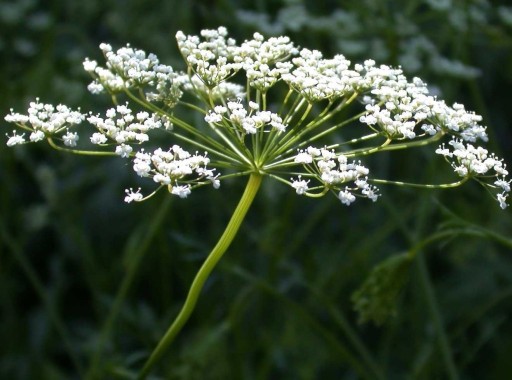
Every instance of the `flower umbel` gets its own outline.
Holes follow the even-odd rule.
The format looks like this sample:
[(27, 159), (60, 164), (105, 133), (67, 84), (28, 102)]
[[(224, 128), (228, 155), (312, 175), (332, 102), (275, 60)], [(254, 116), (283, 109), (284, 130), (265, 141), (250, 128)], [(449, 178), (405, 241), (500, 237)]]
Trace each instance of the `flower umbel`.
[[(450, 106), (430, 94), (425, 83), (418, 78), (407, 79), (400, 68), (378, 65), (371, 59), (354, 65), (342, 55), (325, 59), (320, 51), (296, 47), (287, 36), (266, 39), (259, 33), (241, 44), (229, 37), (226, 28), (203, 30), (199, 36), (176, 34), (179, 50), (184, 60), (183, 72), (161, 63), (156, 55), (127, 45), (115, 51), (108, 43), (99, 45), (106, 61), (103, 67), (94, 60), (86, 59), (82, 66), (94, 78), (87, 88), (93, 94), (108, 93), (115, 104), (102, 115), (85, 114), (62, 105), (54, 106), (36, 101), (31, 103), (26, 115), (12, 112), (4, 118), (18, 128), (6, 136), (8, 146), (46, 141), (57, 150), (78, 154), (115, 156), (132, 162), (133, 171), (153, 184), (151, 194), (144, 196), (141, 188), (124, 190), (126, 203), (143, 201), (163, 189), (180, 198), (187, 198), (196, 188), (210, 185), (217, 190), (224, 179), (249, 176), (246, 188), (224, 233), (196, 275), (183, 308), (142, 369), (138, 379), (144, 379), (187, 320), (193, 310), (205, 281), (232, 241), (264, 178), (277, 180), (300, 195), (316, 198), (331, 194), (347, 207), (362, 197), (376, 202), (381, 195), (375, 184), (391, 184), (439, 189), (457, 187), (472, 178), (485, 187), (502, 208), (506, 208), (511, 183), (504, 161), (475, 143), (487, 141), (486, 128), (481, 125), (482, 118), (457, 103)], [(389, 179), (374, 178), (365, 161), (368, 156), (421, 146), (433, 146), (432, 152), (442, 156), (454, 171), (454, 182), (439, 184), (411, 184)], [(81, 138), (87, 122), (92, 129), (87, 138)]]
[[(403, 183), (371, 178), (369, 169), (357, 157), (434, 143), (448, 137), (452, 151), (443, 144), (435, 152), (445, 157), (461, 180), (475, 179), (491, 191), (501, 207), (505, 207), (510, 188), (505, 163), (482, 147), (469, 144), (487, 140), (485, 129), (480, 123), (482, 118), (457, 103), (451, 106), (429, 94), (426, 84), (418, 78), (408, 80), (399, 68), (377, 65), (372, 59), (353, 65), (342, 54), (326, 59), (319, 51), (296, 47), (287, 36), (265, 39), (259, 32), (239, 45), (229, 35), (225, 27), (214, 30), (203, 30), (199, 36), (176, 34), (179, 49), (185, 61), (185, 71), (181, 72), (161, 63), (156, 55), (128, 45), (115, 51), (108, 43), (99, 45), (106, 61), (104, 67), (91, 59), (84, 60), (84, 69), (94, 78), (88, 89), (93, 93), (110, 92), (117, 105), (107, 110), (105, 115), (86, 115), (62, 105), (56, 107), (36, 101), (31, 103), (27, 116), (12, 112), (4, 118), (26, 132), (8, 134), (7, 146), (46, 140), (57, 149), (89, 154), (108, 154), (133, 159), (133, 169), (139, 176), (148, 177), (171, 193), (184, 198), (197, 186), (212, 183), (216, 189), (223, 179), (242, 174), (256, 173), (273, 178), (292, 187), (297, 194), (316, 197), (332, 192), (343, 204), (350, 205), (358, 198), (378, 199), (379, 195), (375, 183)], [(76, 126), (86, 121), (96, 129), (87, 140), (102, 151), (77, 148), (81, 132)], [(360, 136), (339, 143), (343, 130), (352, 126), (360, 130)], [(188, 153), (181, 143), (193, 149), (207, 153), (209, 157)], [(340, 121), (337, 115), (352, 108), (353, 116)], [(189, 111), (201, 113), (205, 124), (198, 124)], [(165, 143), (159, 135), (168, 136), (171, 144)], [(128, 201), (147, 199), (132, 195)], [(158, 140), (158, 149), (154, 149), (153, 134)], [(435, 187), (453, 187), (452, 183)]]

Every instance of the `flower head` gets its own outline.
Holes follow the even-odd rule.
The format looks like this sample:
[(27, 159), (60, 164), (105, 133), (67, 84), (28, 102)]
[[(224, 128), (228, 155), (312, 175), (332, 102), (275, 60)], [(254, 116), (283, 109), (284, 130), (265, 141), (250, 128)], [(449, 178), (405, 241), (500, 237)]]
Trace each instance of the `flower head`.
[[(82, 66), (94, 78), (88, 89), (94, 93), (108, 92), (117, 102), (103, 114), (86, 115), (62, 105), (55, 107), (38, 101), (31, 103), (27, 115), (11, 112), (5, 119), (27, 132), (8, 135), (8, 146), (47, 140), (53, 147), (78, 153), (79, 130), (75, 127), (86, 119), (94, 130), (88, 140), (101, 153), (132, 159), (135, 174), (153, 180), (156, 185), (181, 198), (187, 197), (194, 188), (208, 184), (218, 189), (221, 179), (254, 173), (275, 179), (291, 187), (297, 194), (312, 197), (334, 194), (343, 204), (350, 205), (359, 197), (375, 201), (381, 196), (376, 184), (408, 185), (398, 180), (374, 178), (364, 160), (371, 155), (435, 143), (434, 151), (448, 162), (459, 180), (450, 184), (424, 184), (430, 188), (455, 187), (472, 178), (490, 190), (501, 207), (505, 207), (510, 184), (505, 162), (478, 144), (488, 139), (481, 117), (457, 102), (450, 106), (430, 93), (426, 84), (419, 78), (408, 79), (400, 68), (377, 64), (372, 58), (354, 65), (341, 54), (328, 58), (315, 49), (299, 48), (286, 36), (266, 38), (258, 32), (241, 44), (229, 37), (226, 27), (202, 30), (198, 36), (177, 32), (176, 41), (184, 62), (184, 70), (180, 71), (162, 63), (155, 54), (127, 45), (116, 50), (105, 42), (99, 46), (105, 58), (104, 65), (86, 58)], [(139, 191), (128, 190), (126, 198), (129, 202), (145, 199)], [(344, 131), (349, 128), (354, 129), (345, 136)]]

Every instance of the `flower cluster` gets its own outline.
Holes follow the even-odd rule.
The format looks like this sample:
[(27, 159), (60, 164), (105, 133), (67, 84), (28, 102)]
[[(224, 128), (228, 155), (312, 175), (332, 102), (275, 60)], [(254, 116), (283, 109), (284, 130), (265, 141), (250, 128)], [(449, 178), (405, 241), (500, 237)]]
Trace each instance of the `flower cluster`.
[(298, 57), (292, 59), (294, 67), (289, 74), (287, 73), (282, 76), (283, 80), (289, 84), (291, 88), (300, 93), (310, 102), (316, 102), (324, 99), (335, 100), (352, 93), (356, 87), (361, 86), (360, 82), (361, 78), (357, 72), (349, 69), (350, 63), (343, 55), (337, 55), (331, 59), (323, 59), (322, 53), (316, 50), (312, 51), (308, 49), (301, 49)]
[[(192, 183), (198, 184), (205, 180), (213, 184), (216, 189), (221, 185), (213, 170), (206, 167), (210, 161), (207, 155), (191, 154), (176, 144), (166, 151), (159, 148), (152, 153), (146, 153), (143, 149), (135, 154), (133, 162), (133, 169), (139, 176), (152, 178), (153, 181), (163, 186), (167, 186), (171, 194), (177, 195), (181, 198), (187, 197), (191, 192), (190, 188)], [(140, 191), (134, 192), (130, 191), (125, 199), (128, 203), (134, 200), (139, 200)], [(196, 175), (191, 179), (190, 177)]]
[(250, 134), (256, 134), (260, 130), (265, 130), (265, 126), (270, 126), (272, 129), (282, 133), (286, 130), (286, 125), (282, 124), (282, 119), (276, 114), (269, 111), (258, 111), (259, 105), (254, 102), (250, 102), (249, 105), (250, 111), (248, 112), (240, 102), (235, 102), (231, 101), (227, 103), (227, 107), (223, 106), (215, 106), (205, 117), (206, 123), (220, 124), (224, 121), (227, 121), (230, 126), (243, 135)]
[(99, 145), (109, 142), (113, 142), (118, 145), (115, 153), (123, 157), (128, 157), (132, 151), (132, 147), (128, 144), (134, 142), (140, 144), (149, 141), (148, 131), (160, 128), (164, 125), (168, 127), (168, 121), (162, 122), (161, 118), (155, 114), (150, 115), (147, 111), (140, 111), (135, 116), (127, 104), (108, 109), (106, 113), (106, 118), (92, 115), (87, 118), (90, 124), (94, 126), (98, 131), (91, 136), (91, 143)]
[(134, 87), (139, 88), (143, 88), (150, 85), (153, 89), (145, 94), (148, 101), (162, 101), (168, 106), (174, 106), (182, 94), (178, 84), (178, 79), (181, 74), (174, 72), (172, 67), (160, 63), (156, 55), (151, 53), (147, 54), (142, 50), (132, 48), (129, 44), (114, 52), (110, 44), (102, 43), (100, 47), (106, 59), (106, 67), (99, 66), (96, 61), (87, 59), (83, 63), (84, 69), (92, 75), (94, 80), (88, 87), (89, 91), (94, 94), (101, 93), (105, 91), (115, 93)]
[(293, 66), (290, 62), (284, 61), (297, 54), (298, 51), (288, 37), (273, 37), (266, 41), (260, 33), (255, 33), (252, 40), (246, 41), (241, 45), (238, 51), (239, 56), (243, 58), (243, 66), (250, 86), (260, 91), (265, 92), (269, 90), (282, 76), (288, 73)]
[[(321, 181), (321, 188), (324, 193), (327, 190), (334, 190), (338, 191), (338, 197), (343, 204), (349, 205), (356, 200), (356, 196), (361, 196), (376, 201), (379, 195), (376, 187), (369, 184), (368, 179), (369, 169), (365, 167), (359, 162), (354, 161), (349, 163), (347, 157), (342, 154), (336, 154), (334, 151), (323, 148), (308, 147), (306, 150), (299, 151), (293, 162), (307, 166), (309, 172)], [(292, 180), (292, 187), (295, 188), (297, 194), (307, 194), (309, 181), (303, 179), (301, 175), (297, 180)], [(351, 188), (346, 184), (352, 182)]]
[(216, 30), (202, 30), (200, 35), (204, 38), (204, 42), (197, 36), (187, 36), (181, 31), (176, 34), (177, 43), (181, 53), (188, 64), (205, 84), (208, 88), (213, 88), (230, 77), (242, 67), (240, 60), (234, 61), (238, 49), (235, 40), (231, 38), (226, 38), (228, 33), (226, 27), (220, 27)]
[[(13, 130), (13, 135), (9, 137), (6, 145), (12, 146), (29, 142), (36, 142), (41, 141), (48, 137), (52, 137), (60, 135), (65, 145), (71, 147), (76, 146), (78, 139), (77, 133), (68, 131), (68, 128), (81, 123), (85, 117), (80, 111), (74, 111), (64, 105), (52, 106), (54, 105), (40, 103), (38, 98), (36, 101), (30, 103), (28, 110), (27, 115), (16, 113), (12, 110), (10, 114), (5, 117), (6, 121), (15, 124), (24, 130), (31, 132), (27, 141), (23, 134), (19, 135)], [(62, 135), (65, 130), (66, 134)]]
[[(487, 140), (486, 128), (481, 124), (482, 118), (457, 103), (450, 106), (429, 93), (427, 86), (420, 78), (408, 79), (401, 69), (377, 64), (371, 58), (360, 64), (353, 64), (342, 55), (326, 58), (319, 51), (296, 47), (286, 36), (266, 39), (258, 32), (240, 45), (229, 36), (225, 27), (204, 31), (198, 36), (176, 33), (177, 44), (186, 66), (181, 72), (161, 63), (155, 55), (127, 45), (115, 51), (107, 44), (99, 45), (107, 61), (104, 67), (87, 58), (83, 67), (95, 78), (88, 88), (92, 93), (109, 92), (117, 104), (103, 116), (89, 114), (86, 121), (96, 129), (89, 139), (95, 149), (116, 148), (110, 154), (133, 159), (133, 168), (138, 175), (150, 178), (173, 194), (184, 197), (194, 188), (208, 183), (217, 189), (221, 179), (254, 173), (276, 179), (294, 189), (297, 194), (316, 197), (332, 192), (347, 206), (359, 197), (377, 200), (379, 195), (372, 183), (406, 185), (400, 181), (368, 178), (369, 169), (356, 158), (388, 151), (429, 145), (447, 137), (452, 150), (443, 145), (435, 152), (444, 156), (461, 180), (450, 184), (423, 185), (430, 188), (456, 187), (469, 179), (475, 179), (488, 189), (504, 209), (510, 186), (504, 162), (483, 148), (469, 144)], [(13, 113), (5, 118), (30, 134), (28, 140), (34, 142), (57, 136), (64, 146), (57, 146), (51, 138), (52, 147), (80, 153), (75, 147), (79, 137), (74, 127), (86, 119), (85, 115), (61, 105), (56, 107), (32, 102), (27, 116)], [(151, 138), (152, 147), (148, 147), (150, 132), (172, 138), (169, 149), (156, 146), (160, 140)], [(28, 142), (24, 135), (15, 131), (7, 140), (9, 146)], [(139, 190), (128, 190), (125, 200), (130, 202), (145, 199)], [(348, 140), (341, 136), (342, 128), (357, 127)], [(204, 151), (205, 155), (191, 154), (185, 149)], [(206, 166), (221, 168), (225, 174), (220, 174)], [(315, 148), (313, 143), (322, 141), (324, 148)], [(184, 143), (184, 149), (173, 140)], [(127, 103), (119, 102), (123, 96)]]
[(243, 98), (245, 94), (245, 88), (239, 84), (225, 81), (220, 83), (213, 88), (208, 88), (198, 75), (194, 75), (190, 77), (186, 75), (183, 75), (176, 79), (176, 83), (179, 83), (180, 87), (183, 91), (193, 95), (197, 98), (200, 99), (211, 97), (213, 101), (221, 101), (227, 99), (234, 99)]
[(407, 139), (413, 139), (418, 136), (432, 136), (438, 133), (449, 133), (461, 137), (466, 141), (487, 140), (485, 128), (479, 124), (482, 120), (481, 116), (466, 111), (463, 105), (455, 103), (451, 108), (443, 100), (438, 100), (433, 96), (429, 95), (426, 84), (418, 78), (414, 78), (410, 83), (399, 69), (391, 69), (385, 66), (378, 68), (372, 68), (366, 71), (366, 76), (374, 78), (377, 82), (372, 84), (371, 93), (374, 97), (366, 97), (366, 113), (360, 118), (361, 122), (374, 128), (376, 127), (390, 138)]
[(492, 178), (496, 179), (490, 188), (495, 189), (498, 193), (496, 196), (501, 208), (507, 208), (506, 200), (511, 189), (510, 186), (511, 181), (506, 178), (508, 174), (505, 163), (494, 154), (481, 147), (476, 147), (470, 144), (464, 144), (460, 139), (453, 139), (448, 143), (453, 149), (447, 148), (443, 143), (435, 152), (445, 157), (451, 164), (456, 174), (463, 178), (470, 177), (482, 180)]

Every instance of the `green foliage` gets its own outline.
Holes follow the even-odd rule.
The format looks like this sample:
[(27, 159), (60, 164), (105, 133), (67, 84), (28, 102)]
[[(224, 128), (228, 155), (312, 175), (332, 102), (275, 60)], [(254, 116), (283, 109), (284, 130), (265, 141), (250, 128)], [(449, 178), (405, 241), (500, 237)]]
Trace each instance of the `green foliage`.
[[(334, 200), (318, 203), (295, 196), (279, 185), (267, 183), (230, 251), (205, 287), (196, 313), (156, 373), (160, 379), (314, 379), (449, 379), (445, 357), (451, 356), (460, 379), (507, 379), (512, 371), (510, 356), (512, 345), (512, 296), (511, 215), (481, 195), (481, 189), (471, 184), (454, 193), (383, 189), (382, 202), (345, 209)], [(123, 204), (121, 196), (127, 183), (134, 183), (116, 161), (83, 160), (40, 149), (0, 150), (0, 379), (122, 379), (136, 373), (181, 306), (192, 277), (223, 228), (242, 190), (235, 182), (224, 185), (233, 197), (206, 190), (185, 201), (165, 203), (164, 196), (136, 206)], [(371, 57), (383, 51), (379, 63), (399, 64), (410, 40), (427, 38), (440, 56), (479, 70), (478, 77), (456, 76), (434, 69), (424, 50), (418, 53), (421, 65), (411, 72), (439, 88), (449, 103), (457, 101), (483, 115), (496, 150), (511, 164), (512, 109), (509, 105), (512, 80), (512, 39), (509, 1), (270, 1), (54, 1), (52, 7), (35, 0), (11, 0), (0, 4), (0, 114), (8, 114), (10, 106), (21, 110), (34, 95), (45, 101), (95, 109), (83, 96), (89, 79), (80, 67), (83, 57), (98, 59), (97, 45), (105, 40), (119, 47), (127, 42), (158, 54), (163, 63), (178, 63), (173, 37), (178, 28), (194, 34), (202, 28), (224, 25), (241, 41), (260, 29), (262, 18), (274, 28), (265, 32), (290, 34), (294, 41), (330, 54), (341, 52), (354, 62)], [(421, 252), (427, 263), (429, 282), (449, 347), (441, 350), (439, 326), (435, 325), (418, 268), (413, 265), (396, 316), (381, 326), (358, 325), (349, 298), (377, 264), (396, 252), (409, 251), (423, 242)], [(404, 181), (415, 169), (430, 180), (438, 170), (437, 163), (404, 155), (397, 166), (384, 159), (373, 164), (374, 170)], [(400, 255), (381, 265), (387, 274), (407, 265)], [(453, 15), (461, 15), (466, 29), (460, 29)], [(451, 3), (449, 9), (433, 8), (432, 3)], [(289, 16), (291, 7), (303, 13), (300, 18)], [(415, 28), (401, 30), (403, 22)]]
[(359, 314), (359, 322), (364, 323), (368, 321), (372, 321), (379, 325), (383, 324), (388, 318), (396, 316), (397, 310), (397, 299), (407, 281), (410, 270), (411, 262), (411, 257), (406, 254), (401, 254), (390, 257), (374, 267), (360, 288), (354, 292), (351, 299), (354, 304), (354, 308)]

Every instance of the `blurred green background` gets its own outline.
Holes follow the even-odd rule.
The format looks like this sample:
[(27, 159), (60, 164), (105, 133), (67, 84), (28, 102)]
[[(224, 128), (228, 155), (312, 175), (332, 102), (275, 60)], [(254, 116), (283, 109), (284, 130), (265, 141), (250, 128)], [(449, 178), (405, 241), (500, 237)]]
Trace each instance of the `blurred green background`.
[[(299, 197), (279, 184), (266, 183), (232, 247), (206, 286), (194, 315), (153, 375), (155, 379), (506, 379), (512, 378), (512, 220), (509, 208), (504, 211), (476, 184), (442, 192), (384, 187), (378, 203), (358, 202), (348, 208), (328, 196), (320, 202)], [(222, 232), (245, 181), (225, 181), (220, 191), (201, 189), (184, 201), (161, 194), (149, 201), (129, 206), (122, 201), (124, 189), (138, 181), (119, 159), (100, 159), (63, 155), (40, 145), (10, 149), (3, 145), (0, 156), (0, 379), (125, 379), (138, 370), (180, 308), (196, 270)], [(448, 103), (459, 102), (483, 115), (491, 140), (487, 147), (512, 163), (512, 7), (508, 0), (375, 0), (343, 1), (257, 0), (163, 1), (109, 0), (69, 1), (5, 0), (0, 3), (0, 115), (6, 115), (11, 107), (22, 113), (33, 98), (99, 112), (109, 104), (108, 99), (89, 95), (85, 87), (89, 81), (81, 63), (85, 57), (100, 59), (99, 42), (110, 42), (115, 48), (128, 43), (157, 54), (162, 62), (182, 69), (174, 38), (177, 30), (196, 35), (202, 29), (224, 25), (239, 42), (258, 31), (266, 35), (289, 35), (298, 45), (322, 51), (327, 57), (340, 52), (356, 63), (372, 57), (379, 63), (401, 65), (408, 76), (420, 76)], [(350, 297), (381, 262), (389, 279), (398, 281), (404, 273), (404, 286), (395, 301), (396, 315), (379, 325), (359, 322)], [(447, 172), (446, 164), (419, 150), (381, 157), (369, 165), (380, 177), (437, 183)], [(404, 271), (394, 271), (390, 259), (417, 248), (417, 258)], [(383, 279), (372, 290), (385, 293)], [(4, 134), (12, 129), (2, 120)]]

